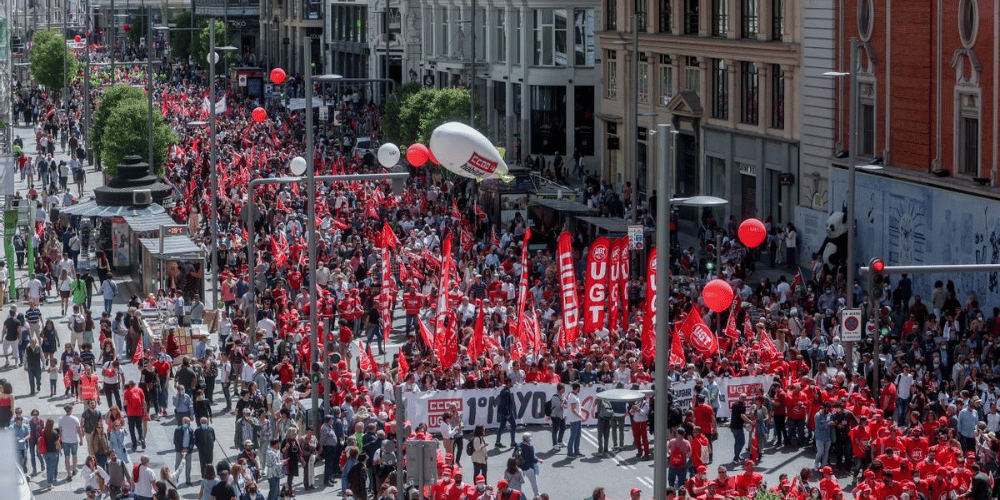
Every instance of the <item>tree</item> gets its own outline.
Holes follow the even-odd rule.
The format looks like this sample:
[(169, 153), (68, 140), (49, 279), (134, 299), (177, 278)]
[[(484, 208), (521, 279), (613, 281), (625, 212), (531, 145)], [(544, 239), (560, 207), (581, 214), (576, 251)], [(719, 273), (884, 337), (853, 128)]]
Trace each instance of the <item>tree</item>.
[[(109, 175), (114, 175), (118, 164), (128, 155), (138, 155), (148, 162), (149, 150), (147, 133), (149, 125), (148, 120), (149, 114), (148, 103), (133, 99), (129, 99), (121, 102), (110, 111), (104, 130), (106, 137), (115, 139), (103, 141), (100, 155)], [(177, 143), (178, 139), (160, 113), (154, 110), (153, 122), (154, 170), (158, 177), (162, 177), (166, 152), (169, 145)]]
[[(195, 56), (197, 64), (202, 65), (207, 68), (207, 56), (209, 51), (211, 38), (210, 29), (210, 25), (206, 25), (199, 34), (197, 46), (191, 49)], [(220, 47), (230, 45), (230, 35), (225, 23), (219, 21), (215, 21), (215, 46)], [(221, 67), (218, 64), (228, 64), (232, 55), (230, 51), (217, 51), (219, 57), (219, 61), (216, 66), (216, 75), (220, 74)]]
[(172, 54), (178, 60), (183, 61), (187, 61), (189, 56), (193, 55), (198, 43), (198, 37), (194, 35), (192, 28), (199, 27), (204, 27), (207, 23), (206, 19), (200, 15), (194, 18), (192, 24), (192, 16), (190, 12), (183, 12), (176, 18), (175, 23), (176, 28), (170, 32), (170, 39)]
[(385, 116), (393, 117), (397, 117), (397, 119), (383, 121), (383, 130), (388, 141), (400, 144), (408, 144), (414, 142), (411, 140), (404, 140), (401, 135), (402, 129), (399, 119), (403, 107), (406, 101), (413, 95), (424, 88), (419, 82), (408, 82), (396, 88), (395, 92), (387, 99), (385, 112)]
[(145, 37), (146, 41), (150, 42), (151, 40), (148, 34), (148, 27), (150, 23), (148, 16), (152, 13), (148, 7), (141, 7), (138, 14), (133, 15), (130, 17), (127, 25), (129, 26), (128, 37), (129, 41), (135, 44), (139, 44), (142, 38)]
[[(105, 91), (94, 113), (91, 134), (91, 143), (95, 152), (101, 156), (103, 138), (106, 127), (113, 110), (120, 106), (124, 102), (133, 100), (140, 102), (148, 108), (147, 95), (143, 89), (135, 88), (125, 84), (119, 84)], [(147, 128), (148, 124), (144, 121), (142, 127), (143, 131)], [(117, 162), (108, 166), (115, 167)], [(112, 134), (107, 137), (114, 137)]]
[(29, 55), (31, 73), (35, 81), (52, 90), (62, 90), (66, 82), (72, 82), (78, 70), (78, 61), (70, 50), (58, 29), (37, 30), (32, 39), (33, 46)]

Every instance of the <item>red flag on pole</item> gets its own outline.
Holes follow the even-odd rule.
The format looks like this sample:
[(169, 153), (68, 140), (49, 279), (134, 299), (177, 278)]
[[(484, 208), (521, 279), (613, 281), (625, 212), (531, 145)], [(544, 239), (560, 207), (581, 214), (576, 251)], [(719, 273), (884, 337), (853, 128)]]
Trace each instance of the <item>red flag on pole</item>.
[(457, 205), (457, 199), (453, 198), (453, 200), (451, 210), (451, 217), (455, 219), (460, 220), (461, 218), (461, 213), (458, 208)]
[(132, 358), (132, 363), (137, 364), (144, 356), (144, 352), (142, 340), (141, 338), (137, 345), (134, 354)]
[(460, 237), (460, 243), (463, 251), (468, 252), (472, 249), (474, 242), (474, 236), (472, 232), (466, 227), (462, 227)]
[(768, 334), (767, 335), (766, 329), (761, 329), (759, 337), (759, 346), (762, 352), (772, 357), (778, 357), (779, 355), (778, 351), (775, 345)]
[(745, 338), (748, 342), (754, 338), (753, 327), (752, 327), (749, 314), (745, 315), (745, 319), (743, 327), (744, 331), (743, 333)]
[(683, 366), (685, 359), (681, 336), (679, 328), (674, 328), (671, 350), (668, 363), (669, 366)]
[(693, 305), (681, 327), (681, 331), (692, 346), (701, 353), (711, 355), (715, 354), (719, 348), (718, 339), (715, 334), (702, 319), (696, 307)]
[(382, 233), (382, 241), (383, 245), (389, 248), (397, 248), (400, 243), (396, 234), (393, 230), (389, 225), (388, 222), (384, 222)]
[(642, 346), (643, 358), (648, 362), (652, 361), (656, 355), (656, 336), (657, 312), (656, 308), (657, 292), (656, 282), (657, 272), (657, 248), (653, 247), (648, 258), (647, 271), (647, 290), (642, 335)]
[(802, 274), (801, 269), (797, 269), (791, 285), (791, 290), (794, 294), (800, 287), (804, 286), (804, 279)]
[(618, 324), (620, 320), (619, 317), (621, 313), (621, 285), (620, 287), (622, 265), (621, 264), (623, 250), (628, 242), (623, 238), (618, 238), (612, 242), (610, 246), (609, 289), (609, 302), (610, 308), (608, 322), (609, 326)]
[(457, 360), (457, 356), (459, 348), (455, 314), (449, 309), (438, 313), (438, 319), (437, 330), (435, 334), (435, 352), (443, 369), (449, 369)]
[(560, 286), (560, 290), (562, 309), (561, 313), (562, 319), (562, 333), (567, 343), (574, 343), (578, 335), (580, 319), (579, 303), (577, 293), (577, 286), (573, 263), (571, 236), (568, 231), (563, 231), (558, 240), (557, 251), (557, 257)]
[(515, 317), (518, 321), (522, 318), (528, 291), (529, 268), (528, 261), (529, 252), (528, 245), (531, 235), (531, 230), (529, 227), (525, 232), (522, 246), (521, 267), (521, 274), (517, 306), (517, 313)]
[(736, 315), (737, 317), (736, 305), (738, 301), (734, 301), (732, 306), (730, 310), (729, 317), (725, 331), (725, 334), (729, 337), (734, 339), (739, 340), (740, 336), (739, 332), (736, 326)]
[(584, 331), (594, 331), (604, 327), (607, 307), (608, 272), (609, 268), (610, 240), (605, 237), (598, 237), (591, 245), (587, 260), (584, 291), (585, 295), (584, 310)]
[(494, 225), (491, 230), (491, 245), (495, 247), (499, 248), (500, 244), (500, 240), (497, 236), (496, 230), (496, 226)]
[(409, 366), (403, 353), (401, 348), (398, 352), (398, 364), (397, 381), (401, 381), (406, 378), (406, 376), (409, 370)]
[(469, 342), (468, 349), (469, 358), (475, 362), (478, 360), (480, 354), (483, 349), (484, 323), (484, 316), (481, 299), (477, 299), (476, 302), (477, 312), (473, 335)]
[(427, 347), (435, 347), (434, 338), (430, 334), (426, 326), (423, 321), (423, 319), (418, 317), (418, 324), (421, 337), (422, 340)]

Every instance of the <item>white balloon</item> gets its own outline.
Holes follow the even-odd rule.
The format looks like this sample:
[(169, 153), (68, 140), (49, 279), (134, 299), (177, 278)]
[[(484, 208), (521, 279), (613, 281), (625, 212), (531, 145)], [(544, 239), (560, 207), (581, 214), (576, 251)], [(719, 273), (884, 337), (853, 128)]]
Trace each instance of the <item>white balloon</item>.
[(429, 142), (429, 146), (435, 158), (447, 169), (461, 176), (477, 179), (503, 178), (507, 176), (508, 168), (503, 158), (488, 138), (473, 128), (465, 124), (457, 122), (450, 122), (437, 127), (433, 132)]
[(400, 151), (397, 145), (390, 143), (385, 143), (379, 147), (377, 154), (378, 162), (384, 167), (389, 168), (394, 166), (400, 161)]

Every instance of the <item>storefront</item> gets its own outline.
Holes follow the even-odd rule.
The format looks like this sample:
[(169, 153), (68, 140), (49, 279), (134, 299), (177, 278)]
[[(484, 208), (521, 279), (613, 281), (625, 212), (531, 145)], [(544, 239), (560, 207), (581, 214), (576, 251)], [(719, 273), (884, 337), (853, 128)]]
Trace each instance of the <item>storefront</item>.
[(186, 235), (178, 235), (153, 238), (139, 238), (142, 265), (138, 279), (143, 293), (154, 293), (159, 290), (177, 289), (182, 292), (186, 301), (190, 301), (194, 294), (200, 293), (204, 288), (205, 252)]

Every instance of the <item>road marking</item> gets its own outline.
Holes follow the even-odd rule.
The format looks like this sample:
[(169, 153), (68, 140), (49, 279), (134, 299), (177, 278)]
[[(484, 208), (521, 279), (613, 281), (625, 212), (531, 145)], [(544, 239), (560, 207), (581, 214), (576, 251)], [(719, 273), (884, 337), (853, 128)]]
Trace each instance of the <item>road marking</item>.
[[(581, 432), (581, 436), (596, 449), (598, 448), (596, 433), (596, 430), (587, 428)], [(625, 462), (626, 458), (615, 452), (611, 457), (612, 460), (616, 462), (617, 465), (628, 470), (636, 470), (636, 466)]]

